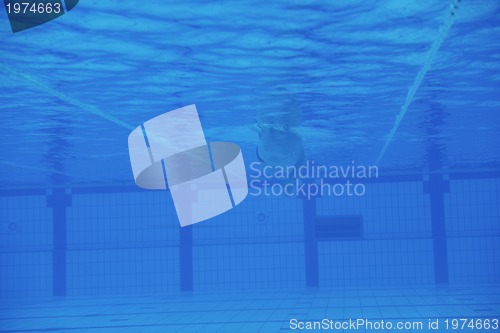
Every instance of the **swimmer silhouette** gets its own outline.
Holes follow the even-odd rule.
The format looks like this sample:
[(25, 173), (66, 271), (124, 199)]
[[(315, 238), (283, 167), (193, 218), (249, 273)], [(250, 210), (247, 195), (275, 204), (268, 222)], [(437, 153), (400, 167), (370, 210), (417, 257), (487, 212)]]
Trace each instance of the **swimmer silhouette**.
[(258, 114), (256, 125), (252, 128), (258, 135), (258, 143), (256, 151), (258, 159), (268, 165), (275, 166), (298, 166), (302, 164), (305, 158), (303, 141), (299, 133), (291, 127), (300, 125), (302, 117), (302, 112), (294, 102), (288, 102), (282, 112), (267, 112)]
[(276, 166), (300, 166), (304, 161), (304, 150), (302, 138), (295, 130), (282, 126), (272, 126), (268, 127), (260, 127), (259, 140), (257, 148), (257, 156), (259, 160), (269, 165)]

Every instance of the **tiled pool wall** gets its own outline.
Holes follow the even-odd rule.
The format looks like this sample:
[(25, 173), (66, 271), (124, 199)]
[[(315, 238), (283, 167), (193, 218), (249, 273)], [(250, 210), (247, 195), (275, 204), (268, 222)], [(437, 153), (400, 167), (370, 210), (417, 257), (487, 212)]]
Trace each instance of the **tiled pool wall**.
[[(3, 190), (0, 197), (1, 222), (0, 227), (0, 298), (21, 298), (60, 295), (77, 296), (175, 293), (181, 290), (206, 291), (278, 289), (299, 289), (308, 286), (330, 289), (373, 286), (422, 286), (445, 283), (459, 285), (500, 283), (500, 178), (484, 175), (480, 177), (450, 177), (444, 186), (433, 192), (417, 177), (400, 177), (366, 184), (366, 195), (359, 197), (318, 197), (310, 201), (295, 197), (250, 196), (240, 205), (223, 215), (187, 228), (179, 228), (172, 201), (167, 192), (138, 190), (133, 188), (91, 188)], [(312, 232), (316, 216), (347, 216), (362, 215), (363, 232), (360, 238), (340, 237), (329, 240), (317, 240)], [(445, 218), (441, 229), (436, 220), (442, 210)]]

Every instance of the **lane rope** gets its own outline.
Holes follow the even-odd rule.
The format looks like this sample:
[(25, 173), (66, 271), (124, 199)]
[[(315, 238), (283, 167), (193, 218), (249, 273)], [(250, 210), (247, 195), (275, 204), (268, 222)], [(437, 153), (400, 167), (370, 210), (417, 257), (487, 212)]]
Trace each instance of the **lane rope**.
[(443, 42), (447, 36), (449, 31), (455, 20), (456, 13), (459, 7), (460, 0), (452, 0), (449, 13), (444, 24), (441, 28), (437, 37), (434, 41), (425, 58), (424, 64), (421, 67), (408, 91), (404, 104), (402, 105), (399, 113), (396, 117), (395, 121), (376, 160), (375, 165), (378, 165), (386, 152), (411, 104), (419, 88), (431, 66), (433, 60)]

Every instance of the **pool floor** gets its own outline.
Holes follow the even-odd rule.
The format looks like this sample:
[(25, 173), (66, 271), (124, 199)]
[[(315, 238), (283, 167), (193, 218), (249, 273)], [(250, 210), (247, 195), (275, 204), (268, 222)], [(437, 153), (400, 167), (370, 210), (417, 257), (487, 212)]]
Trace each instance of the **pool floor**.
[[(407, 322), (422, 322), (424, 329), (397, 330), (396, 332), (446, 332), (444, 318), (500, 318), (500, 286), (483, 287), (435, 287), (408, 289), (387, 289), (323, 290), (294, 290), (270, 292), (191, 293), (165, 296), (107, 297), (90, 297), (25, 300), (3, 300), (0, 304), (0, 332), (193, 332), (277, 332), (300, 331), (291, 329), (290, 320), (307, 321), (321, 320), (325, 318), (336, 321), (363, 318), (374, 321)], [(429, 319), (434, 322), (438, 317), (441, 325), (438, 329), (427, 329)], [(454, 332), (491, 332), (496, 330), (466, 329)], [(363, 327), (356, 330), (344, 330), (353, 332), (371, 332)], [(342, 330), (319, 329), (314, 331), (337, 332)]]

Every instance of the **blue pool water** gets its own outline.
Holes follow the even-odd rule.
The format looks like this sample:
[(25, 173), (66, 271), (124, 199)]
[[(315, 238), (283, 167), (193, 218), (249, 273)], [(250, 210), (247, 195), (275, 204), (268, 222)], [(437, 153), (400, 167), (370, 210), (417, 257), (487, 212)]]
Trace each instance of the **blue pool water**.
[[(0, 6), (0, 152), (0, 332), (277, 332), (291, 330), (290, 320), (355, 319), (426, 322), (440, 319), (440, 328), (404, 330), (400, 332), (447, 332), (443, 320), (460, 318), (492, 320), (500, 316), (500, 49), (500, 4), (496, 0), (428, 1), (243, 1), (220, 3), (201, 1), (81, 1), (72, 11), (49, 23), (18, 33), (11, 33), (5, 7)], [(278, 159), (297, 155), (303, 145), (304, 161), (327, 167), (377, 166), (377, 177), (348, 180), (363, 184), (363, 195), (257, 195), (254, 187), (243, 202), (226, 213), (189, 227), (180, 228), (171, 193), (137, 188), (132, 173), (127, 140), (131, 130), (162, 113), (195, 103), (207, 141), (229, 141), (240, 145), (249, 181), (254, 178), (260, 126), (289, 127), (301, 139), (269, 143)], [(279, 186), (297, 185), (294, 177), (275, 181)], [(493, 329), (466, 327), (462, 332), (489, 332)], [(299, 182), (320, 184), (321, 179), (308, 179)], [(338, 179), (325, 179), (326, 185), (334, 186)]]

